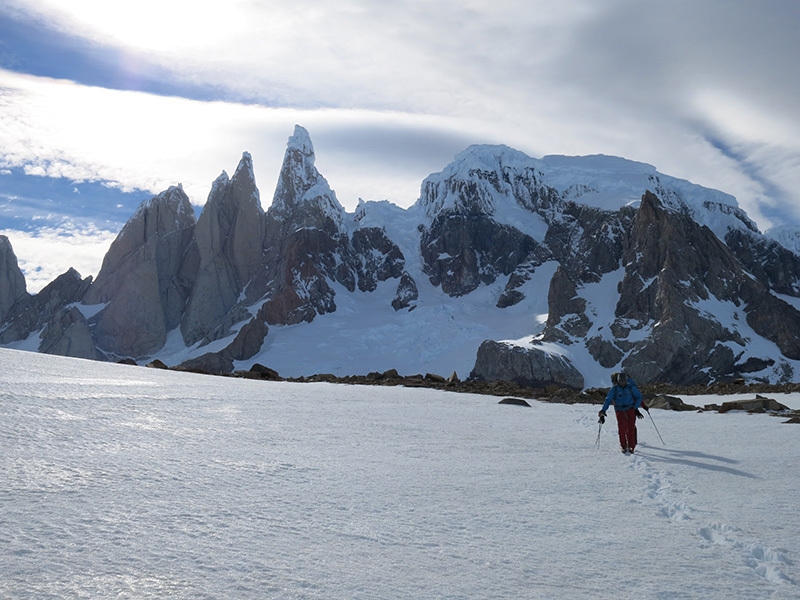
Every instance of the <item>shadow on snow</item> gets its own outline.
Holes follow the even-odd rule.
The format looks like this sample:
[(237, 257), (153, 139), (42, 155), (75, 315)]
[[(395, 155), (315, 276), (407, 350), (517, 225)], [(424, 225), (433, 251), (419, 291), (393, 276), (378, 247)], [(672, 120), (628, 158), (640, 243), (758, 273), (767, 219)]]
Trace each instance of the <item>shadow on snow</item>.
[[(728, 458), (692, 451), (677, 450), (640, 444), (640, 446), (647, 449), (647, 453), (642, 455), (655, 462), (663, 462), (684, 465), (697, 468), (726, 473), (733, 475), (755, 479), (757, 479), (757, 476), (744, 471), (720, 464), (718, 463), (735, 464), (739, 462)], [(656, 453), (660, 452), (666, 453), (662, 455)]]

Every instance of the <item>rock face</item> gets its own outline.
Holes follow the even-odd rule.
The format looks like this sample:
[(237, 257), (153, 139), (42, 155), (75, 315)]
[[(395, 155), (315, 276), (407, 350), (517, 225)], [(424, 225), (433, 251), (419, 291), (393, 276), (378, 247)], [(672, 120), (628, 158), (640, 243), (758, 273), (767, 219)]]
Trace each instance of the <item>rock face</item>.
[(173, 187), (148, 201), (143, 202), (111, 245), (97, 278), (83, 298), (84, 305), (105, 305), (91, 320), (93, 335), (98, 348), (110, 356), (140, 358), (147, 356), (163, 347), (167, 334), (179, 324), (194, 282), (197, 265), (197, 248), (194, 240), (195, 218), (189, 199), (180, 187)]
[[(760, 336), (776, 344), (784, 356), (793, 360), (797, 353), (797, 336), (785, 332), (799, 325), (800, 312), (770, 293), (769, 281), (761, 282), (746, 270), (732, 249), (726, 245), (708, 228), (700, 225), (684, 214), (666, 210), (654, 194), (646, 193), (632, 220), (620, 213), (618, 232), (631, 232), (618, 237), (625, 242), (615, 247), (605, 243), (605, 255), (613, 260), (604, 265), (593, 264), (590, 271), (566, 268), (559, 269), (550, 284), (550, 312), (542, 340), (568, 344), (583, 344), (598, 363), (607, 368), (620, 366), (640, 381), (700, 384), (761, 370), (772, 364), (769, 357), (748, 356), (746, 333), (729, 325), (738, 321)], [(599, 329), (579, 289), (608, 273), (615, 259), (625, 265), (619, 286), (613, 322), (609, 323), (604, 335), (591, 335)], [(725, 322), (709, 311), (721, 306), (731, 312)], [(789, 271), (797, 267), (797, 258), (785, 256)], [(750, 253), (746, 246), (739, 246), (739, 253)]]
[(238, 307), (241, 293), (260, 267), (264, 231), (263, 214), (253, 172), (251, 156), (245, 152), (231, 180), (224, 171), (214, 183), (205, 206), (197, 222), (195, 239), (199, 260), (199, 266), (186, 311), (181, 322), (181, 331), (188, 346), (199, 342), (206, 344), (229, 334), (232, 326), (248, 316), (245, 310)]
[(25, 279), (20, 267), (19, 269), (17, 258), (13, 251), (10, 241), (6, 236), (0, 235), (0, 323), (4, 320), (12, 307), (19, 301), (27, 295)]
[(100, 355), (95, 347), (88, 322), (78, 308), (73, 306), (58, 312), (47, 324), (42, 333), (42, 340), (38, 351), (43, 353), (90, 359), (99, 359)]
[(479, 346), (475, 367), (470, 375), (470, 379), (485, 380), (509, 380), (524, 386), (543, 388), (553, 385), (581, 390), (584, 386), (584, 378), (566, 357), (546, 351), (541, 347), (524, 348), (519, 346), (488, 340)]
[(523, 264), (538, 265), (549, 258), (549, 253), (532, 237), (511, 224), (498, 221), (496, 217), (499, 202), (517, 206), (520, 214), (532, 221), (536, 219), (536, 211), (548, 211), (558, 199), (556, 191), (539, 183), (540, 174), (523, 160), (524, 155), (505, 147), (499, 147), (491, 154), (464, 152), (448, 170), (424, 180), (420, 202), (431, 224), (423, 229), (420, 248), (425, 272), (434, 286), (441, 286), (442, 291), (453, 297), (469, 294), (483, 284), (492, 284), (499, 276), (508, 276)]
[[(0, 345), (38, 342), (40, 351), (107, 360), (134, 359), (141, 363), (181, 361), (184, 369), (221, 373), (242, 369), (241, 361), (266, 360), (273, 339), (286, 340), (271, 330), (301, 326), (323, 317), (336, 326), (324, 330), (329, 337), (361, 330), (364, 352), (385, 352), (385, 372), (399, 352), (419, 354), (419, 372), (430, 372), (424, 358), (437, 355), (431, 346), (456, 347), (469, 335), (469, 352), (477, 352), (471, 379), (506, 380), (537, 387), (558, 386), (579, 389), (613, 370), (625, 370), (641, 383), (703, 384), (734, 379), (782, 383), (800, 377), (800, 237), (783, 230), (778, 240), (762, 235), (730, 196), (659, 174), (652, 166), (610, 157), (530, 157), (505, 146), (471, 146), (442, 171), (423, 181), (419, 201), (407, 210), (382, 202), (361, 202), (354, 215), (346, 212), (317, 166), (309, 132), (297, 125), (288, 142), (271, 206), (262, 210), (251, 157), (245, 151), (232, 177), (223, 172), (214, 182), (199, 219), (181, 187), (173, 187), (141, 205), (111, 246), (95, 282), (71, 269), (37, 294), (30, 295), (7, 238), (0, 237)], [(502, 333), (495, 331), (509, 314), (516, 320)], [(469, 370), (469, 365), (447, 365), (445, 372)], [(339, 353), (337, 339), (319, 343)], [(500, 342), (484, 339), (493, 336), (525, 340)], [(435, 327), (434, 337), (419, 334)]]
[(407, 308), (412, 311), (415, 306), (415, 302), (418, 298), (418, 289), (416, 283), (409, 273), (403, 272), (398, 285), (395, 297), (392, 301), (392, 307), (397, 311)]
[(326, 181), (315, 167), (315, 154), (307, 130), (297, 126), (287, 147), (272, 204), (266, 216), (265, 263), (267, 280), (265, 288), (272, 291), (262, 310), (267, 322), (281, 324), (294, 324), (311, 321), (317, 315), (335, 311), (334, 292), (329, 282), (339, 282), (349, 290), (355, 289), (355, 277), (348, 263), (348, 239), (343, 227), (344, 210)]
[[(65, 273), (59, 276), (34, 296), (25, 295), (14, 305), (7, 316), (7, 322), (0, 332), (0, 344), (6, 344), (25, 339), (34, 332), (42, 332), (42, 339), (38, 350), (48, 353), (85, 358), (99, 358), (99, 354), (94, 351), (91, 334), (88, 329), (78, 331), (75, 327), (70, 332), (72, 343), (64, 345), (54, 341), (59, 335), (59, 323), (67, 320), (76, 323), (83, 319), (82, 313), (75, 314), (70, 306), (81, 301), (92, 282), (91, 276), (83, 279), (77, 271), (70, 269)], [(78, 340), (79, 335), (87, 334), (85, 338)], [(65, 317), (65, 313), (72, 313), (70, 318)], [(73, 350), (81, 354), (71, 354)]]
[(403, 254), (380, 228), (359, 228), (350, 236), (345, 225), (346, 214), (324, 177), (316, 170), (314, 149), (307, 131), (298, 125), (289, 141), (272, 204), (266, 215), (264, 262), (265, 281), (255, 288), (269, 291), (260, 314), (267, 322), (277, 324), (293, 324), (312, 321), (316, 316), (336, 311), (335, 294), (331, 284), (338, 283), (351, 293), (357, 288), (364, 292), (374, 291), (378, 282), (401, 277), (405, 262)]

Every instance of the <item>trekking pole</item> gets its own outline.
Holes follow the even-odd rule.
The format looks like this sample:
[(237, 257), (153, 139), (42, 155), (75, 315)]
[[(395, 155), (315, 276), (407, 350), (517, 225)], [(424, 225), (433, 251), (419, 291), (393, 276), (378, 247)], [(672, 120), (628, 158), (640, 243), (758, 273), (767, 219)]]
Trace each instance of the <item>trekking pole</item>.
[(599, 422), (598, 434), (596, 442), (596, 446), (598, 450), (599, 449), (600, 435), (602, 427), (603, 422)]
[(649, 410), (646, 411), (650, 418), (653, 425), (658, 435), (661, 440), (663, 445), (666, 445), (651, 415)]

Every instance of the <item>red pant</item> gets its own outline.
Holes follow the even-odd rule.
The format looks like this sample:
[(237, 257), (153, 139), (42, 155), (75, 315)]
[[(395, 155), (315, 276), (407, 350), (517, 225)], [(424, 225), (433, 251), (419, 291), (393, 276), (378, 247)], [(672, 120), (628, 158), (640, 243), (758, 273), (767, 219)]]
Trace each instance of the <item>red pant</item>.
[(634, 449), (637, 443), (636, 416), (636, 408), (620, 411), (615, 411), (617, 420), (620, 443), (622, 448)]

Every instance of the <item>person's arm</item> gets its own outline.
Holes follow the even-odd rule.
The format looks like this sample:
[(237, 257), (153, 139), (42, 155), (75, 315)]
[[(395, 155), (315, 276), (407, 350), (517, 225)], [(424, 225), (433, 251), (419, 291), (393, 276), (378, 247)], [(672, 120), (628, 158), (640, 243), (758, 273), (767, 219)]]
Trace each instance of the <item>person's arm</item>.
[(633, 383), (631, 391), (635, 401), (634, 408), (639, 409), (643, 401), (643, 397), (640, 391), (637, 386)]
[(612, 403), (615, 395), (614, 393), (615, 389), (613, 385), (607, 394), (604, 404), (600, 412), (605, 413)]

